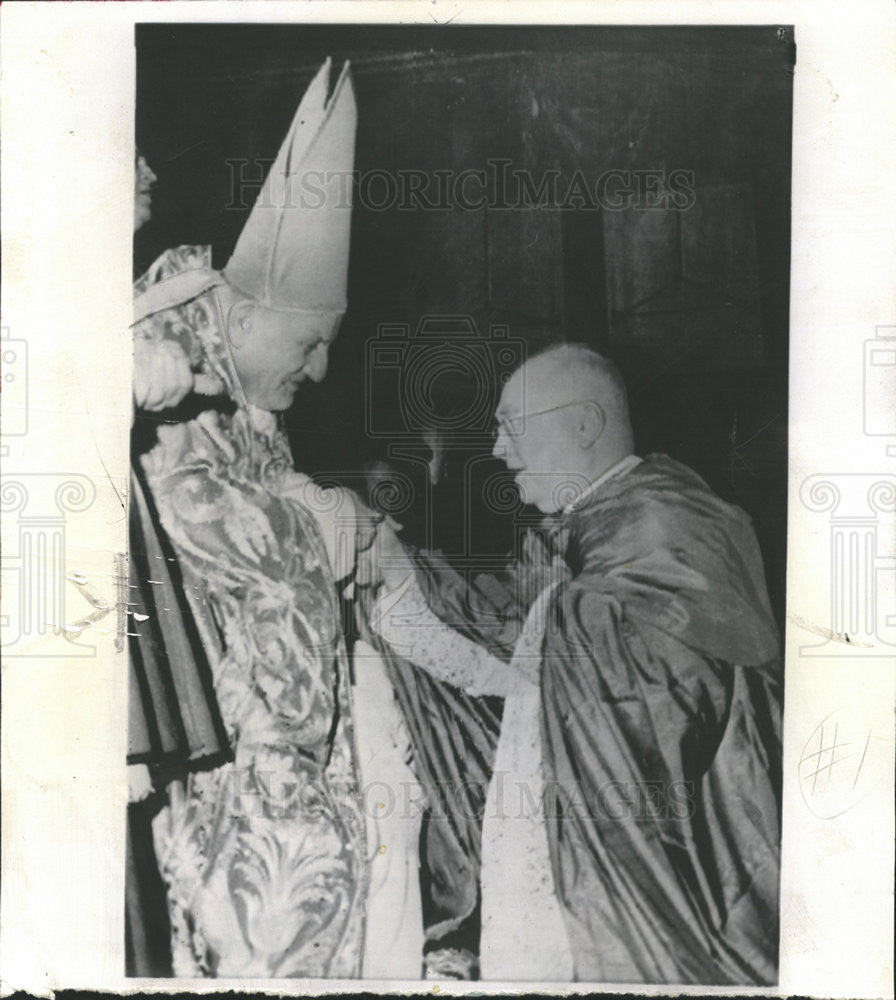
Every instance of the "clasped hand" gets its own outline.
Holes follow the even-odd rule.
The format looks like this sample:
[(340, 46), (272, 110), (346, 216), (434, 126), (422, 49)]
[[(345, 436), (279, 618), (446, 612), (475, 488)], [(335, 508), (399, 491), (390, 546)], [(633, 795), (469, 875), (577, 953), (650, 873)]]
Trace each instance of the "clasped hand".
[(223, 383), (214, 375), (198, 373), (192, 369), (187, 354), (179, 342), (168, 339), (154, 340), (137, 336), (134, 340), (133, 400), (136, 410), (156, 412), (177, 407), (191, 391), (208, 397), (223, 392)]
[(134, 342), (134, 362), (133, 393), (135, 406), (139, 409), (156, 412), (176, 406), (193, 389), (194, 377), (187, 355), (180, 344), (172, 340), (153, 341), (143, 338), (136, 338)]

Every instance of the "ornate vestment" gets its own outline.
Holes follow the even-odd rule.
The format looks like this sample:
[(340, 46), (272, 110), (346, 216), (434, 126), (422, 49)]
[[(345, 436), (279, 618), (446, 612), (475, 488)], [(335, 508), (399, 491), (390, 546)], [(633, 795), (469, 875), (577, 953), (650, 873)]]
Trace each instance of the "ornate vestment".
[(165, 252), (135, 287), (136, 294), (191, 286), (194, 296), (145, 315), (134, 328), (135, 337), (177, 340), (196, 369), (221, 383), (223, 393), (193, 418), (158, 424), (157, 443), (142, 458), (142, 471), (174, 553), (211, 670), (216, 697), (234, 760), (169, 786), (169, 803), (154, 820), (155, 853), (168, 891), (174, 970), (176, 976), (353, 977), (360, 975), (368, 866), (350, 684), (337, 595), (324, 541), (311, 510), (331, 501), (294, 470), (288, 444), (274, 416), (243, 401), (224, 337), (224, 325), (207, 248), (183, 247)]

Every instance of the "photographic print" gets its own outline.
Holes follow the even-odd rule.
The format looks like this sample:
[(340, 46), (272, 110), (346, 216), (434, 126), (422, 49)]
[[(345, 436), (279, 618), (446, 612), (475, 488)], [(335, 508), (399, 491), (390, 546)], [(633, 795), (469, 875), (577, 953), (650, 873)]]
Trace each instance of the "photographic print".
[(2, 846), (0, 992), (297, 995), (734, 995), (891, 998), (896, 548), (893, 127), (896, 19), (885, 0), (861, 0), (846, 12), (827, 0), (565, 4), (236, 2), (101, 3), (5, 3), (0, 11), (2, 166), (2, 567)]
[(787, 443), (787, 391), (793, 30), (786, 27), (366, 27), (159, 23), (136, 26), (134, 419), (130, 521), (130, 628), (128, 972), (136, 976), (475, 980), (772, 986), (777, 981)]

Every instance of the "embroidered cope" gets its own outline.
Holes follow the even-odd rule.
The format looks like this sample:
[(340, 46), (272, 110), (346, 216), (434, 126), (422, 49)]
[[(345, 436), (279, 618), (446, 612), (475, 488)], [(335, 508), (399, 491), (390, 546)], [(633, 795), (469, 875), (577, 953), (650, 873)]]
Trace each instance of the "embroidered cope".
[[(337, 597), (325, 543), (312, 511), (332, 512), (346, 497), (317, 487), (294, 470), (289, 448), (274, 415), (249, 406), (242, 399), (223, 334), (224, 320), (214, 287), (189, 300), (148, 315), (133, 328), (135, 337), (178, 340), (196, 369), (221, 383), (224, 394), (191, 420), (159, 424), (157, 444), (142, 457), (142, 469), (175, 554), (213, 676), (214, 687), (234, 761), (169, 786), (169, 803), (154, 820), (154, 836), (159, 869), (168, 888), (174, 974), (178, 976), (353, 977), (360, 975), (367, 876), (366, 845), (348, 670)], [(135, 287), (136, 295), (184, 273), (211, 271), (208, 248), (183, 247), (165, 252)]]

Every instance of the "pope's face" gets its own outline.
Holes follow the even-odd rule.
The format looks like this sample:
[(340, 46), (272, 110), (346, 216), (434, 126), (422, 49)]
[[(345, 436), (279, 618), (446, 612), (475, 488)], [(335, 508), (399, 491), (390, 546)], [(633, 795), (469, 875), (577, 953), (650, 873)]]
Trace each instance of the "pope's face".
[(338, 317), (272, 310), (256, 305), (249, 314), (248, 336), (234, 340), (233, 358), (243, 390), (249, 402), (262, 409), (275, 412), (289, 409), (300, 384), (306, 380), (322, 382), (327, 370), (329, 347), (338, 332)]

